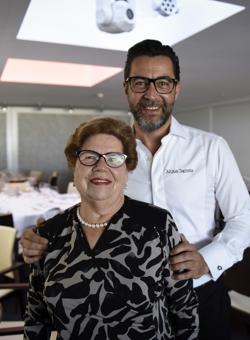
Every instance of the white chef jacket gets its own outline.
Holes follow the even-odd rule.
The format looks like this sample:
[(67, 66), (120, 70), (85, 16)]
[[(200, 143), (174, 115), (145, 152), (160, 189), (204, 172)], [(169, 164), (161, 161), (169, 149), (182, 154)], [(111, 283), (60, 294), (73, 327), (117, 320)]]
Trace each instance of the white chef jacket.
[[(138, 164), (136, 169), (129, 173), (128, 187), (125, 193), (135, 199), (155, 204), (170, 211), (173, 216), (179, 231), (185, 235), (189, 242), (197, 246), (211, 271), (198, 279), (194, 279), (194, 288), (212, 279), (216, 280), (224, 271), (242, 258), (244, 249), (250, 245), (250, 202), (249, 195), (229, 146), (223, 138), (214, 134), (179, 124), (172, 116), (170, 132), (162, 138), (160, 147), (153, 157), (151, 153), (141, 141), (137, 139)], [(226, 224), (222, 232), (215, 236), (215, 215), (216, 200), (223, 214)]]

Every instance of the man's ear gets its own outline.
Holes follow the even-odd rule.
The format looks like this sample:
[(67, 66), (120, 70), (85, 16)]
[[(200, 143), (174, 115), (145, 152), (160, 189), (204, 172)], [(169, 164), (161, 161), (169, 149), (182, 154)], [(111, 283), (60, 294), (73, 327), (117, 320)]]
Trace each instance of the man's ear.
[(128, 82), (124, 81), (123, 83), (123, 87), (125, 95), (128, 95)]
[(177, 100), (180, 93), (181, 88), (180, 83), (179, 81), (176, 85), (175, 94), (175, 100)]

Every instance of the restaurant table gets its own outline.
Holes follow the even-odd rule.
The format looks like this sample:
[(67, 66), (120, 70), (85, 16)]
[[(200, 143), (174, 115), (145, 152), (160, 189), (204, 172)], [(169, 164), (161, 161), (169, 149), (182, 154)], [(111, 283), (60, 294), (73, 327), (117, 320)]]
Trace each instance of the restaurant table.
[(49, 188), (41, 188), (39, 191), (35, 190), (27, 192), (20, 193), (15, 195), (4, 192), (0, 192), (0, 213), (12, 213), (15, 227), (17, 231), (17, 236), (20, 237), (25, 228), (36, 225), (36, 220), (40, 217), (47, 219), (54, 216), (59, 212), (64, 210), (69, 207), (74, 205), (80, 202), (80, 195), (77, 193), (69, 193), (61, 194), (56, 191)]

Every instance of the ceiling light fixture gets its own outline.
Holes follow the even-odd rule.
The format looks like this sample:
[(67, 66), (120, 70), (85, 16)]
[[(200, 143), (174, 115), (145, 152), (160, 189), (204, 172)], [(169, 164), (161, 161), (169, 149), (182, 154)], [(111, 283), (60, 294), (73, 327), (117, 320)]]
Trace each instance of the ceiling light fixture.
[(177, 0), (153, 0), (153, 7), (157, 12), (163, 16), (168, 16), (176, 14), (179, 12), (179, 9)]
[(97, 98), (101, 99), (104, 98), (104, 94), (102, 92), (98, 92), (97, 94)]
[(96, 23), (98, 28), (102, 31), (110, 33), (117, 33), (128, 32), (134, 29), (135, 23), (135, 6), (133, 0), (121, 0), (117, 1), (113, 0), (96, 0)]
[[(233, 15), (242, 11), (245, 7), (223, 1), (201, 0), (121, 0), (63, 0), (30, 0), (28, 9), (18, 33), (17, 39), (27, 40), (104, 49), (126, 51), (136, 42), (148, 38), (160, 40), (165, 44), (173, 45)], [(128, 14), (129, 7), (133, 11), (134, 17), (130, 22), (135, 22), (133, 30), (127, 31), (123, 30), (127, 27), (126, 19), (129, 23)], [(111, 33), (107, 28), (112, 26), (120, 29), (121, 33), (116, 32)], [(102, 30), (98, 25), (105, 27), (106, 31)], [(117, 23), (118, 15), (121, 21)], [(91, 32), (91, 34), (86, 34), (86, 32)]]
[(68, 113), (72, 114), (74, 110), (75, 109), (71, 106), (67, 106), (66, 109), (67, 112), (68, 110)]
[(6, 112), (7, 110), (7, 109), (6, 105), (0, 105), (0, 109), (2, 112)]

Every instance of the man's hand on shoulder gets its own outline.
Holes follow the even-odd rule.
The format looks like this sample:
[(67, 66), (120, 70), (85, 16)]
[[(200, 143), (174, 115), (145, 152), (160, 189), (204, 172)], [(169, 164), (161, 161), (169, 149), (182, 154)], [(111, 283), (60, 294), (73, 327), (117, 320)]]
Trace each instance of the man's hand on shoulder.
[(171, 250), (170, 255), (170, 267), (174, 273), (174, 279), (179, 280), (196, 279), (209, 272), (209, 269), (203, 257), (198, 250), (194, 245), (190, 244), (183, 234), (181, 236), (182, 242)]
[[(21, 239), (21, 243), (23, 250), (23, 257), (25, 262), (29, 264), (39, 261), (45, 254), (47, 250), (48, 242), (48, 240), (36, 234), (34, 230), (31, 228), (27, 228), (23, 233)], [(37, 223), (40, 224), (41, 220)]]

